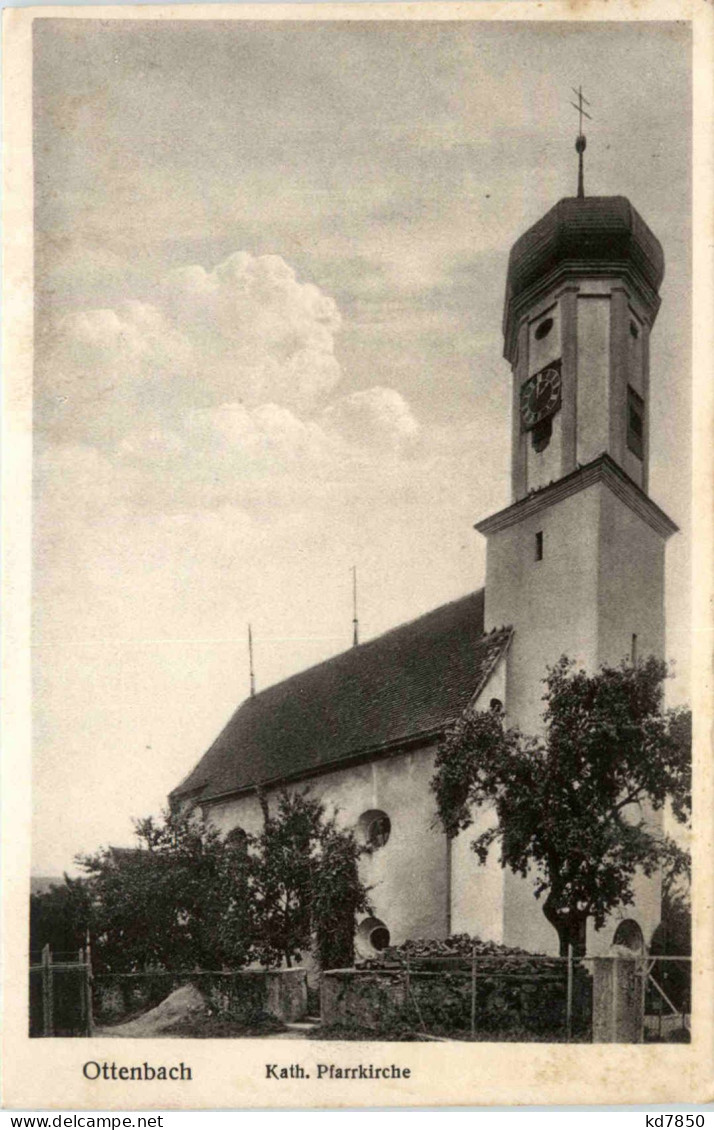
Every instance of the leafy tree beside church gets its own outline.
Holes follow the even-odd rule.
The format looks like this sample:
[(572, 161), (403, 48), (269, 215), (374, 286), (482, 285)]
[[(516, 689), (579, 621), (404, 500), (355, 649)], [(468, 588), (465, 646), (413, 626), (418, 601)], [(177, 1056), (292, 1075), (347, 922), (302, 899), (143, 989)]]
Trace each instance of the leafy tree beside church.
[[(369, 910), (368, 891), (359, 878), (358, 862), (365, 849), (350, 830), (341, 829), (320, 802), (305, 791), (278, 795), (273, 813), (261, 797), (264, 821), (261, 833), (250, 836), (237, 827), (225, 837), (195, 810), (179, 808), (135, 822), (136, 848), (106, 848), (78, 859), (88, 878), (67, 883), (67, 887), (33, 905), (34, 922), (60, 902), (62, 911), (76, 887), (83, 900), (71, 917), (71, 926), (83, 944), (86, 929), (90, 930), (96, 967), (117, 973), (157, 968), (177, 970), (239, 968), (256, 959), (268, 967), (292, 962), (314, 946), (323, 968), (352, 964), (357, 913)], [(49, 924), (42, 938), (57, 945)]]
[(647, 815), (669, 806), (677, 822), (687, 822), (691, 805), (691, 715), (686, 709), (663, 709), (663, 682), (667, 674), (666, 664), (654, 658), (633, 666), (605, 667), (592, 676), (576, 670), (565, 657), (547, 672), (543, 736), (530, 737), (504, 726), (503, 714), (496, 710), (470, 713), (461, 718), (446, 736), (438, 752), (432, 786), (442, 827), (451, 838), (473, 825), (477, 810), (492, 807), (493, 819), (470, 845), (483, 865), (493, 844), (499, 844), (501, 865), (522, 876), (532, 875), (536, 897), (542, 900), (543, 914), (558, 933), (561, 955), (572, 945), (576, 953), (584, 952), (587, 918), (600, 928), (613, 908), (634, 903), (633, 880), (638, 870), (652, 876), (661, 866), (684, 867), (684, 852)]

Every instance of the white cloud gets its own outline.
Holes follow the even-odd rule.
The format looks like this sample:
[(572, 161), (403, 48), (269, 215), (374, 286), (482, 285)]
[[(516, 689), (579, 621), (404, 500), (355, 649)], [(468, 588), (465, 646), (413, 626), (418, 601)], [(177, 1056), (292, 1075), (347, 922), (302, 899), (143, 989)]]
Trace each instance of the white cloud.
[[(312, 284), (299, 282), (292, 268), (277, 256), (256, 257), (241, 251), (210, 272), (195, 264), (169, 274), (155, 291), (152, 301), (129, 301), (111, 309), (78, 312), (65, 318), (55, 332), (51, 352), (63, 363), (52, 369), (45, 350), (44, 392), (52, 385), (56, 412), (46, 418), (36, 457), (36, 629), (39, 640), (198, 637), (220, 635), (228, 608), (237, 623), (254, 607), (266, 607), (266, 576), (276, 594), (289, 577), (319, 602), (316, 578), (328, 542), (334, 556), (358, 560), (369, 544), (376, 560), (394, 557), (391, 528), (410, 527), (409, 547), (425, 539), (424, 499), (431, 494), (438, 514), (462, 513), (472, 476), (473, 442), (464, 442), (463, 429), (422, 429), (402, 393), (385, 385), (334, 395), (341, 374), (333, 349), (341, 318), (333, 300)], [(394, 577), (406, 568), (398, 553)]]
[(115, 309), (86, 310), (64, 316), (38, 344), (39, 421), (44, 430), (57, 437), (102, 443), (115, 442), (131, 425), (132, 418), (152, 415), (157, 422), (170, 420), (196, 405), (240, 400), (254, 406), (271, 400), (304, 412), (330, 393), (342, 376), (334, 349), (341, 321), (335, 301), (311, 283), (299, 282), (292, 267), (277, 255), (255, 257), (244, 250), (232, 255), (209, 273), (195, 264), (170, 273), (158, 284), (152, 302), (126, 301)]
[(336, 401), (323, 411), (321, 421), (328, 430), (339, 434), (351, 444), (390, 449), (405, 448), (416, 439), (419, 433), (419, 426), (404, 398), (394, 389), (378, 386), (367, 390), (359, 391)]

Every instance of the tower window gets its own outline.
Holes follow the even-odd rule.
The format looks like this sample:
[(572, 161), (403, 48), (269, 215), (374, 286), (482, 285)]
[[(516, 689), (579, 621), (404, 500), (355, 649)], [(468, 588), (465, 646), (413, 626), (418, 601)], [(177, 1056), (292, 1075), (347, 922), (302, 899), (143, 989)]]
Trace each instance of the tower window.
[(630, 325), (629, 327), (631, 336), (636, 340), (639, 336), (639, 329), (637, 325), (634, 321), (630, 321)]
[(627, 418), (627, 446), (639, 459), (643, 459), (644, 449), (644, 400), (628, 385)]
[(543, 531), (538, 531), (535, 536), (535, 560), (540, 562), (543, 558)]
[(553, 326), (554, 322), (552, 317), (545, 319), (539, 323), (535, 330), (534, 335), (537, 340), (542, 340), (549, 334)]

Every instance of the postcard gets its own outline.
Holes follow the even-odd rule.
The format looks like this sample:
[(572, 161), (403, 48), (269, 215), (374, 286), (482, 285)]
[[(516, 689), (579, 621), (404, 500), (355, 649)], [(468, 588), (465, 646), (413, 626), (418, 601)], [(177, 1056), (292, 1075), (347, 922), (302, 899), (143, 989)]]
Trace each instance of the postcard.
[(704, 1102), (712, 1099), (712, 222), (712, 6), (702, 2), (585, 3), (581, 2), (54, 6), (5, 10), (3, 979), (4, 1106), (84, 1110)]

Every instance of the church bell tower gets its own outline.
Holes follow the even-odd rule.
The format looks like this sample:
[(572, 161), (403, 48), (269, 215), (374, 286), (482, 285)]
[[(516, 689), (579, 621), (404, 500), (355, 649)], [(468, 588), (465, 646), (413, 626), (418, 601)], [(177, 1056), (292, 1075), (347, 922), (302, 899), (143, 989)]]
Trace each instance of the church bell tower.
[(504, 352), (512, 373), (512, 503), (476, 525), (487, 538), (486, 630), (509, 623), (515, 628), (507, 671), (507, 710), (510, 722), (534, 731), (541, 725), (543, 682), (547, 667), (565, 653), (588, 668), (653, 654), (664, 658), (664, 543), (677, 528), (649, 496), (650, 337), (660, 305), (659, 290), (664, 274), (664, 254), (657, 238), (626, 197), (585, 197), (582, 182), (584, 136), (576, 143), (580, 162), (579, 195), (562, 199), (516, 241), (509, 257), (503, 322)]

